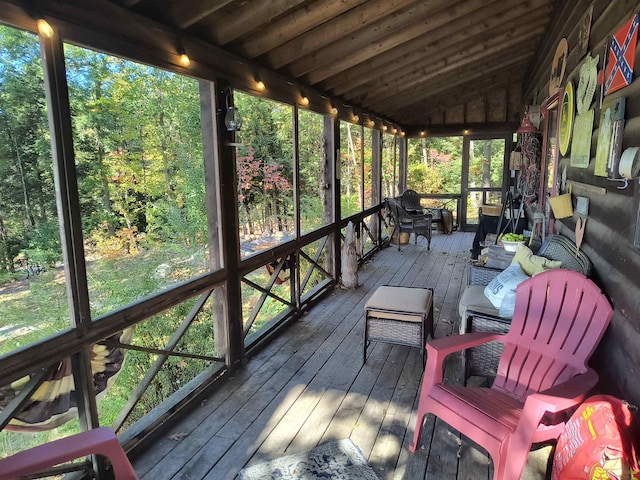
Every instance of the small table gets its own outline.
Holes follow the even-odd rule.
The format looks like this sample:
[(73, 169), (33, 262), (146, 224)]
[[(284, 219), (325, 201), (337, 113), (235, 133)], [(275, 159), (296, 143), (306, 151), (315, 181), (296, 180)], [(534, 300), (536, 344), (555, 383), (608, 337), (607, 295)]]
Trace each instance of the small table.
[(379, 286), (367, 301), (365, 305), (365, 325), (363, 345), (363, 363), (365, 363), (368, 344), (372, 341), (376, 341), (417, 347), (422, 350), (423, 368), (426, 361), (426, 351), (425, 346), (428, 333), (433, 338), (434, 333), (433, 318), (433, 288), (427, 288), (388, 286)]

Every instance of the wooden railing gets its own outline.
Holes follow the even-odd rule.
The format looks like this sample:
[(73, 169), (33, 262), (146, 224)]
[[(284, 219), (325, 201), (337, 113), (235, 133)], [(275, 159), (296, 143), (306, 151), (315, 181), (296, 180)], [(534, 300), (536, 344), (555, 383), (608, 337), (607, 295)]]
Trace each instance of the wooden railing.
[[(228, 272), (224, 269), (202, 275), (98, 318), (83, 332), (71, 329), (3, 357), (4, 370), (0, 373), (0, 386), (30, 375), (32, 380), (0, 413), (0, 430), (4, 428), (46, 377), (47, 370), (65, 359), (85, 354), (95, 343), (126, 350), (134, 350), (157, 355), (155, 360), (126, 402), (111, 427), (120, 431), (142, 397), (169, 358), (176, 357), (209, 361), (210, 365), (200, 374), (159, 407), (123, 432), (119, 437), (129, 451), (138, 447), (139, 441), (185, 408), (191, 401), (198, 401), (204, 390), (213, 383), (227, 368), (224, 358), (175, 350), (213, 294), (228, 281)], [(388, 239), (382, 203), (346, 218), (243, 260), (240, 264), (241, 282), (259, 292), (259, 297), (243, 326), (246, 354), (250, 355), (254, 348), (271, 338), (290, 320), (295, 318), (333, 288), (339, 277), (339, 260), (343, 231), (349, 222), (353, 222), (358, 240), (358, 258), (360, 262), (372, 256)], [(162, 312), (188, 301), (197, 296), (190, 310), (173, 334), (160, 349), (115, 341), (114, 335), (129, 327), (142, 323)], [(268, 298), (285, 306), (284, 310), (267, 322), (256, 332), (250, 332)], [(259, 285), (249, 277), (255, 269), (268, 269), (270, 273), (266, 285)], [(288, 297), (274, 290), (287, 271)], [(80, 407), (81, 424), (86, 424), (87, 409)], [(78, 376), (74, 368), (75, 382), (88, 381), (89, 376)], [(93, 398), (78, 403), (96, 406), (97, 399)], [(304, 272), (301, 268), (301, 259), (308, 266)], [(313, 252), (304, 250), (313, 243)]]

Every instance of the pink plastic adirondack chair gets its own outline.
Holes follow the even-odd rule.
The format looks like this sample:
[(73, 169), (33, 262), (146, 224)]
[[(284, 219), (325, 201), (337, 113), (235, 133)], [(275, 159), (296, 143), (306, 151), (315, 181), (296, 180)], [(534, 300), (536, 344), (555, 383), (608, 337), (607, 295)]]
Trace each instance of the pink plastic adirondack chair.
[[(579, 404), (598, 381), (597, 373), (587, 366), (587, 362), (605, 331), (613, 314), (610, 304), (595, 284), (580, 273), (563, 269), (541, 273), (521, 283), (517, 289), (515, 310), (509, 332), (503, 335), (486, 332), (479, 332), (433, 340), (427, 344), (428, 358), (423, 380), (413, 441), (409, 448), (413, 452), (418, 446), (426, 414), (432, 413), (487, 450), (494, 463), (494, 480), (519, 480), (532, 444), (557, 438), (565, 425), (561, 420), (547, 424), (549, 414), (560, 412)], [(491, 388), (479, 388), (443, 384), (443, 361), (448, 354), (495, 340), (503, 341), (504, 349), (499, 364), (497, 376)]]
[(137, 480), (137, 477), (127, 457), (114, 432), (110, 428), (102, 427), (66, 437), (26, 450), (0, 460), (0, 480), (11, 480), (23, 476), (36, 473), (50, 467), (82, 457), (94, 454), (98, 454), (107, 457), (111, 462), (116, 480)]

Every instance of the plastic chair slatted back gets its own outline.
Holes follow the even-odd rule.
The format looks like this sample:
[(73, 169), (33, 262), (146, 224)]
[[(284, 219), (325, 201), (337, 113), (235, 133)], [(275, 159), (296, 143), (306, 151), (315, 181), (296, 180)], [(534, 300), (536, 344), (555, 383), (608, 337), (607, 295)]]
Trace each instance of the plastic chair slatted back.
[[(487, 450), (494, 463), (494, 480), (513, 480), (520, 477), (532, 444), (557, 438), (564, 427), (564, 417), (557, 415), (578, 406), (598, 381), (598, 374), (586, 364), (603, 335), (613, 315), (613, 311), (607, 299), (595, 284), (581, 273), (565, 269), (558, 269), (541, 273), (521, 283), (517, 288), (515, 309), (509, 333), (476, 332), (433, 340), (427, 343), (427, 362), (422, 384), (413, 441), (409, 447), (412, 452), (417, 449), (427, 413), (432, 413)], [(447, 355), (492, 342), (499, 341), (504, 344), (496, 378), (491, 388), (450, 385), (443, 382), (443, 366)]]

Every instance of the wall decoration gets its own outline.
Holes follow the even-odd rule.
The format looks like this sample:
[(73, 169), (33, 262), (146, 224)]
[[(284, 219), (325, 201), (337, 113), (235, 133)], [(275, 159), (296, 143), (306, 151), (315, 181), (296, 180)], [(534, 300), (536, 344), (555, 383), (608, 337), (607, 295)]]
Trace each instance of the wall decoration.
[(549, 96), (554, 95), (559, 89), (564, 77), (568, 54), (568, 44), (566, 38), (562, 38), (559, 43), (551, 66), (551, 74), (549, 84)]
[(571, 150), (571, 167), (584, 168), (588, 168), (590, 160), (591, 142), (595, 112), (592, 108), (585, 113), (576, 116), (574, 125), (573, 138)]
[(573, 127), (575, 111), (574, 92), (573, 84), (571, 80), (569, 80), (566, 85), (564, 91), (561, 104), (559, 134), (558, 132), (560, 155), (566, 156), (570, 144)]
[(578, 28), (578, 48), (581, 57), (588, 51), (588, 46), (590, 34), (590, 30), (592, 19), (593, 7), (593, 3), (585, 12), (582, 17), (579, 23)]
[[(614, 122), (624, 122), (625, 97), (604, 102), (601, 112), (598, 139), (596, 153), (596, 160), (594, 172), (595, 175), (606, 177), (608, 176), (607, 169), (609, 162), (610, 154), (612, 157), (619, 146), (612, 143), (612, 139)], [(622, 135), (619, 135), (618, 142), (622, 142)]]
[(598, 75), (597, 66), (599, 59), (599, 55), (593, 57), (587, 55), (580, 69), (578, 86), (576, 92), (576, 107), (577, 113), (581, 115), (587, 111), (591, 105), (598, 82)]
[(632, 80), (633, 74), (639, 19), (639, 15), (635, 14), (611, 39), (605, 77), (604, 94), (607, 95), (624, 87), (630, 84)]
[(612, 127), (611, 142), (607, 165), (607, 176), (610, 178), (619, 178), (618, 167), (621, 157), (624, 126), (625, 120), (624, 121), (625, 102), (623, 97), (621, 104), (618, 108), (618, 110), (614, 110), (614, 119)]

